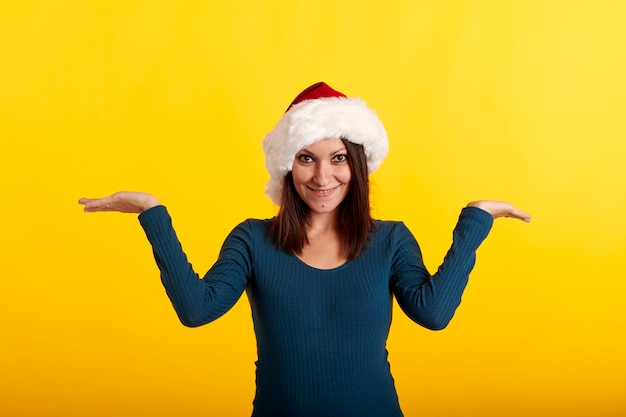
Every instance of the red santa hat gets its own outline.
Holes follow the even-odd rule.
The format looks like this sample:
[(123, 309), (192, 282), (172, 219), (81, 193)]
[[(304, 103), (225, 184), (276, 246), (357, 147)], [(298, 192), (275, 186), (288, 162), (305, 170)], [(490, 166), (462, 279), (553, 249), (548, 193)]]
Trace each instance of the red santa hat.
[(374, 172), (380, 165), (388, 153), (388, 138), (384, 127), (374, 111), (367, 107), (364, 101), (359, 98), (350, 98), (332, 88), (322, 81), (307, 88), (296, 97), (271, 132), (267, 134), (263, 141), (263, 148), (265, 155), (265, 162), (270, 178), (266, 185), (266, 193), (275, 204), (280, 205), (285, 176), (291, 170), (296, 154), (304, 148), (321, 140), (339, 137), (364, 147), (369, 173)]

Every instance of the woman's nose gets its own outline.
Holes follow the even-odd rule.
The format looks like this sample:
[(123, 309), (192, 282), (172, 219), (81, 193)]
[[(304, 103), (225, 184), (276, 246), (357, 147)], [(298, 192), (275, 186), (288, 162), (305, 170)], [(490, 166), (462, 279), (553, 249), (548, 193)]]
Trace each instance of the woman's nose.
[(329, 163), (323, 162), (318, 162), (315, 167), (315, 180), (318, 185), (323, 186), (327, 185), (331, 182), (332, 176), (332, 167)]

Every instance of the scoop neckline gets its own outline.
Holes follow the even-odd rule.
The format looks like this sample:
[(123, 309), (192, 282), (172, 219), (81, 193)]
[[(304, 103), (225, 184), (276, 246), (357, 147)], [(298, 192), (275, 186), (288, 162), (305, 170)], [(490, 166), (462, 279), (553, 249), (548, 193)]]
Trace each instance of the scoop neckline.
[(290, 255), (297, 260), (300, 264), (312, 270), (322, 272), (332, 272), (340, 270), (348, 266), (352, 261), (353, 260), (348, 260), (342, 264), (332, 268), (322, 268), (316, 267), (307, 263), (295, 254), (293, 253)]

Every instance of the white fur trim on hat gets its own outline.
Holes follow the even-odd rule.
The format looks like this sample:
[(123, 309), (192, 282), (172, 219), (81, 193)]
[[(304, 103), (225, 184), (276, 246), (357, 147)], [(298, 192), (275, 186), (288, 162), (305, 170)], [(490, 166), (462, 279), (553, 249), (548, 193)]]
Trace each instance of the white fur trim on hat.
[(303, 101), (292, 106), (281, 118), (272, 131), (267, 134), (263, 141), (266, 167), (271, 177), (266, 186), (266, 193), (275, 204), (280, 205), (285, 176), (291, 170), (296, 154), (304, 148), (321, 140), (335, 138), (343, 138), (353, 143), (363, 145), (367, 160), (368, 172), (374, 172), (380, 165), (388, 153), (388, 138), (384, 127), (374, 111), (368, 108), (364, 101), (359, 98), (337, 97), (324, 97)]

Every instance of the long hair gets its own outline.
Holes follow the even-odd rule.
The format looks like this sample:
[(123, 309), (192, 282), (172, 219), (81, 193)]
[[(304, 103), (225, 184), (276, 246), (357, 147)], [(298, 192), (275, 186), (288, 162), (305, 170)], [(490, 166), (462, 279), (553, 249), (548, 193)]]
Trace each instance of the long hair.
[[(347, 151), (351, 172), (350, 188), (346, 196), (338, 208), (339, 212), (339, 230), (342, 240), (342, 249), (347, 259), (351, 260), (358, 256), (365, 248), (375, 224), (371, 216), (369, 194), (369, 182), (367, 162), (363, 146), (342, 139)], [(310, 209), (298, 194), (293, 183), (291, 170), (285, 177), (282, 195), (282, 203), (277, 216), (273, 219), (270, 229), (270, 236), (273, 242), (282, 249), (290, 253), (300, 254), (308, 241), (306, 234), (307, 215)]]

